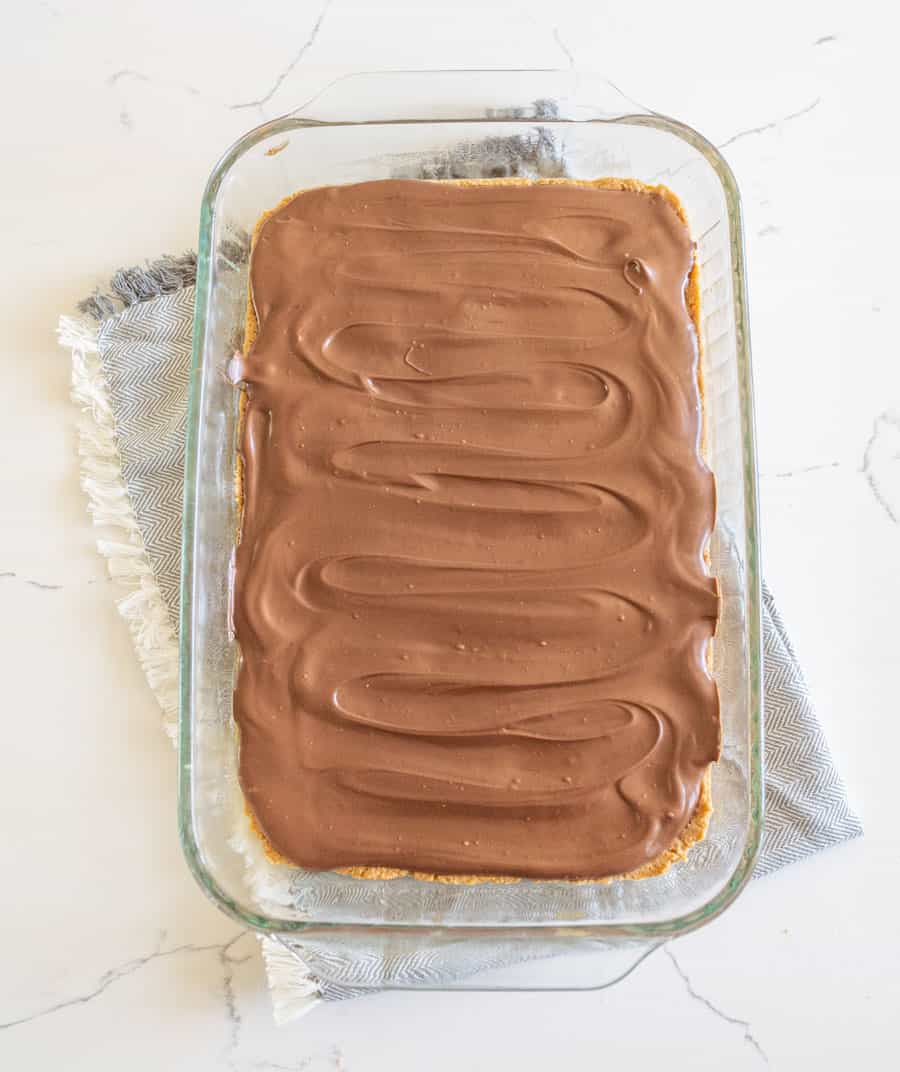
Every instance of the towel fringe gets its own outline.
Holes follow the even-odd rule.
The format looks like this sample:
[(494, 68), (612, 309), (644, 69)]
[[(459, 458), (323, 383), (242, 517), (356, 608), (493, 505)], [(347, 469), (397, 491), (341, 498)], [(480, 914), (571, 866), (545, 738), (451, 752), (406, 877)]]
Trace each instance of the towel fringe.
[(98, 323), (128, 307), (174, 292), (195, 284), (197, 267), (197, 256), (192, 250), (177, 256), (166, 255), (141, 267), (137, 266), (121, 269), (113, 275), (106, 291), (98, 289), (91, 296), (78, 304), (78, 311)]
[(123, 479), (107, 382), (101, 365), (96, 324), (85, 318), (61, 317), (58, 330), (59, 343), (72, 353), (72, 376), (71, 397), (82, 412), (77, 425), (81, 483), (87, 495), (94, 525), (115, 532), (116, 538), (98, 538), (97, 545), (112, 578), (125, 586), (127, 593), (117, 601), (117, 609), (128, 626), (141, 665), (163, 713), (163, 727), (174, 744), (177, 726), (179, 664), (177, 641), (151, 567)]
[(260, 936), (260, 945), (268, 977), (275, 1022), (280, 1026), (309, 1012), (321, 1001), (319, 986), (301, 955), (277, 935), (271, 936)]

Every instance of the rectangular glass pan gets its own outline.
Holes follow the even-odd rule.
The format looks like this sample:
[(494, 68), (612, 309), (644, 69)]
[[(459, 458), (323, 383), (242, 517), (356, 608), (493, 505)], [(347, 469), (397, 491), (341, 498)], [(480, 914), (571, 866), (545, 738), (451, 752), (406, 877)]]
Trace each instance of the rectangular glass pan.
[[(366, 73), (336, 81), (300, 111), (252, 130), (229, 149), (212, 173), (202, 203), (186, 468), (182, 598), (179, 824), (187, 861), (203, 888), (224, 910), (251, 928), (301, 939), (306, 958), (322, 955), (321, 975), (336, 964), (355, 965), (389, 950), (442, 949), (445, 964), (459, 958), (457, 978), (419, 979), (414, 985), (497, 986), (600, 986), (618, 978), (652, 946), (715, 917), (733, 900), (751, 873), (760, 838), (762, 807), (760, 608), (755, 457), (740, 207), (734, 178), (716, 149), (687, 126), (636, 107), (605, 81), (567, 71)], [(683, 202), (698, 249), (702, 295), (701, 356), (707, 427), (707, 457), (716, 479), (718, 504), (710, 555), (723, 600), (712, 668), (722, 700), (723, 750), (712, 776), (714, 812), (707, 838), (682, 862), (657, 878), (601, 884), (542, 883), (443, 885), (408, 878), (377, 882), (302, 870), (268, 861), (244, 821), (231, 707), (237, 651), (229, 629), (230, 566), (237, 524), (234, 481), (238, 397), (225, 372), (243, 342), (250, 235), (260, 214), (294, 192), (310, 187), (392, 177), (445, 178), (514, 176), (629, 177), (668, 185)], [(359, 986), (411, 985), (384, 968)]]

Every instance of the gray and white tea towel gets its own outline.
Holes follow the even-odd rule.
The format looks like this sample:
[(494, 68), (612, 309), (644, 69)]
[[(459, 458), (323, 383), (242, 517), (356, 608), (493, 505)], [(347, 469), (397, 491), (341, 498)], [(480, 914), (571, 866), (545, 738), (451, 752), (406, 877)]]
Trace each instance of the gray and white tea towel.
[[(113, 575), (126, 583), (129, 590), (118, 606), (131, 629), (139, 658), (163, 710), (165, 726), (173, 737), (177, 710), (177, 634), (184, 446), (194, 298), (195, 257), (191, 254), (116, 274), (108, 295), (96, 295), (81, 305), (82, 319), (63, 318), (60, 323), (60, 342), (72, 351), (73, 397), (82, 410), (79, 430), (82, 479), (96, 523), (119, 533), (119, 539), (99, 542)], [(763, 590), (763, 615), (766, 716), (766, 815), (762, 850), (755, 874), (760, 875), (863, 833), (813, 712), (804, 680), (769, 591)], [(289, 947), (264, 938), (263, 949), (279, 1020), (302, 1014), (320, 1000), (332, 1000), (358, 993), (348, 978), (347, 985), (321, 985), (302, 960), (302, 944), (293, 938)]]

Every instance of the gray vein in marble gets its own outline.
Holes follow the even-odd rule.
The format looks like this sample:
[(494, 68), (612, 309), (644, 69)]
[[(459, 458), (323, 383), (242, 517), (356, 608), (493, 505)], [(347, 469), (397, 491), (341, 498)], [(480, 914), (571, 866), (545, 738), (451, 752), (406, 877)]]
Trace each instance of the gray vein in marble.
[(813, 472), (838, 468), (842, 464), (838, 461), (831, 461), (833, 462), (821, 463), (799, 468), (775, 473), (774, 477), (778, 479), (783, 478), (788, 478)]
[(825, 35), (818, 38), (813, 42), (814, 46), (818, 46), (829, 43), (837, 42), (838, 38), (836, 35)]
[(173, 88), (197, 97), (202, 96), (201, 91), (192, 85), (183, 82), (153, 77), (143, 72), (128, 68), (123, 68), (114, 72), (105, 79), (105, 84), (112, 89), (121, 82), (131, 80), (167, 88)]
[(262, 109), (275, 94), (287, 78), (295, 69), (315, 42), (317, 38), (324, 20), (333, 0), (326, 0), (310, 33), (288, 64), (276, 78), (268, 92), (258, 99), (228, 105), (229, 110), (239, 110), (251, 108)]
[(718, 1007), (708, 998), (696, 991), (689, 976), (684, 970), (668, 946), (666, 945), (663, 950), (681, 979), (689, 996), (725, 1022), (742, 1028), (744, 1033), (744, 1039), (756, 1052), (765, 1064), (769, 1065), (769, 1059), (762, 1047), (751, 1031), (751, 1026), (749, 1022), (726, 1013)]
[[(558, 26), (553, 26), (553, 38), (562, 54), (566, 57), (566, 64), (571, 72), (575, 70), (575, 58), (571, 49), (562, 38)], [(650, 108), (635, 99), (617, 86), (610, 77), (604, 80), (624, 99), (642, 111), (654, 111)], [(608, 109), (609, 105), (593, 104), (601, 114)]]
[(343, 1053), (338, 1045), (333, 1045), (328, 1053), (324, 1055), (314, 1055), (301, 1057), (294, 1063), (287, 1064), (269, 1059), (260, 1059), (252, 1061), (249, 1065), (243, 1066), (250, 1072), (310, 1072), (314, 1067), (318, 1068), (325, 1064), (335, 1072), (347, 1072), (347, 1067), (345, 1063)]
[[(740, 131), (722, 142), (716, 144), (717, 149), (723, 149), (746, 137), (761, 134), (780, 127), (784, 124), (810, 113), (821, 103), (822, 98), (818, 97), (807, 106), (783, 117), (755, 127)], [(658, 181), (664, 178), (672, 179), (695, 162), (693, 156), (673, 169), (666, 168), (653, 176), (653, 181)], [(626, 95), (621, 94), (645, 111), (652, 111)], [(767, 200), (760, 202), (760, 206), (770, 204)], [(609, 82), (612, 86), (620, 92), (613, 82)]]
[(812, 112), (822, 101), (822, 97), (818, 97), (808, 105), (779, 119), (754, 127), (740, 131), (733, 135), (723, 142), (717, 144), (717, 148), (723, 149), (747, 137), (761, 134)]
[(88, 992), (56, 1003), (27, 1016), (0, 1024), (0, 1030), (4, 1030), (36, 1021), (70, 1007), (87, 1004), (102, 994), (116, 982), (138, 971), (152, 961), (186, 953), (202, 953), (216, 951), (221, 958), (247, 932), (242, 931), (224, 943), (201, 946), (187, 944), (164, 950), (158, 947), (152, 953), (126, 962), (105, 972), (100, 978), (96, 986)]
[(772, 235), (779, 235), (782, 230), (780, 227), (771, 224), (764, 227), (756, 233), (760, 238)]
[[(47, 591), (57, 591), (63, 588), (63, 584), (55, 584), (43, 582), (27, 578), (21, 578), (22, 583), (37, 589)], [(20, 579), (15, 571), (5, 571), (0, 573), (0, 580), (9, 579)]]
[(558, 27), (553, 27), (553, 35), (554, 39), (566, 58), (569, 69), (575, 69), (575, 62), (573, 54), (564, 41), (561, 36)]
[(241, 957), (230, 956), (231, 948), (249, 932), (242, 932), (218, 948), (218, 958), (222, 968), (223, 978), (223, 994), (228, 1032), (226, 1047), (226, 1060), (229, 1068), (236, 1068), (235, 1060), (243, 1022), (237, 1006), (234, 984), (234, 966), (245, 962), (250, 959), (251, 953)]
[[(106, 88), (114, 89), (121, 83), (132, 81), (167, 89), (172, 89), (196, 98), (203, 99), (217, 104), (221, 103), (205, 96), (196, 86), (175, 80), (159, 78), (131, 68), (123, 68), (114, 72), (105, 79)], [(119, 113), (118, 120), (119, 124), (126, 132), (130, 133), (134, 130), (135, 124), (131, 111), (123, 104)]]
[(861, 470), (876, 500), (894, 523), (900, 523), (900, 459), (900, 412), (888, 410), (875, 417), (872, 431), (865, 448)]
[[(607, 78), (606, 80), (610, 86), (626, 100), (640, 110), (652, 114), (656, 114), (653, 109), (643, 104), (622, 90), (618, 84)], [(602, 111), (606, 109), (598, 109)]]

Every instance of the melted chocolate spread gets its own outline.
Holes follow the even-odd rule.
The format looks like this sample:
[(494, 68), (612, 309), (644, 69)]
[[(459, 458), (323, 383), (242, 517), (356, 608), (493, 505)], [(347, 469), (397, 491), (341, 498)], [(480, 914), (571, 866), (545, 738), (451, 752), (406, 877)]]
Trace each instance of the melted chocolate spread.
[(248, 398), (243, 429), (244, 514), (236, 563), (234, 626), (243, 657), (235, 697), (242, 789), (274, 849), (308, 869), (376, 865), (449, 873), (598, 878), (639, 868), (669, 847), (692, 817), (704, 772), (719, 753), (718, 696), (703, 659), (717, 619), (716, 585), (702, 563), (715, 512), (714, 479), (701, 458), (696, 336), (684, 298), (694, 250), (686, 227), (666, 198), (652, 192), (559, 185), (478, 185), (385, 181), (307, 191), (277, 210), (259, 231), (250, 274), (259, 335), (242, 366)]

